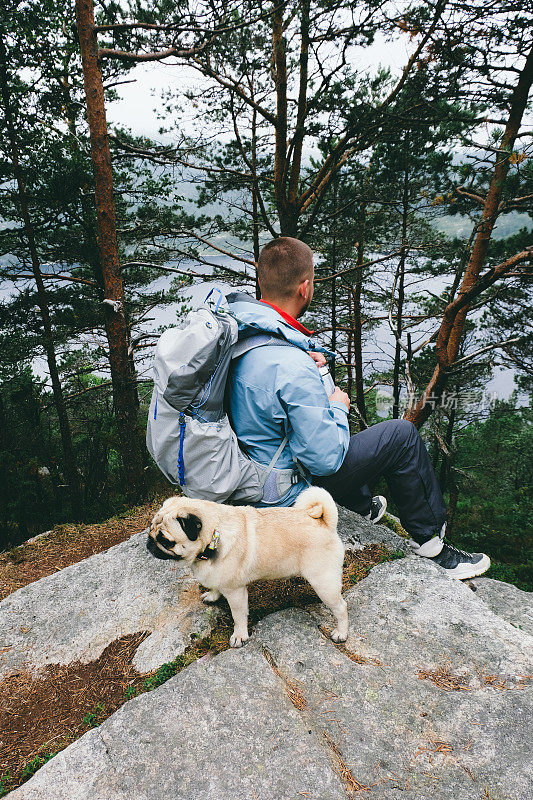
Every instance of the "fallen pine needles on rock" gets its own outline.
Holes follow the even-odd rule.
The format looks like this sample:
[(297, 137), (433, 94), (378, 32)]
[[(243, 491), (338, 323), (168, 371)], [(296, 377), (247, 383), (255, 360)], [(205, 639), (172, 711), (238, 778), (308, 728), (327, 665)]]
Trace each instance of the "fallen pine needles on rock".
[(468, 691), (472, 688), (469, 684), (469, 679), (465, 676), (457, 676), (452, 674), (450, 664), (442, 667), (438, 667), (434, 670), (426, 670), (420, 669), (418, 673), (418, 678), (421, 679), (429, 680), (437, 687), (445, 691)]
[(357, 780), (344, 760), (341, 751), (329, 735), (324, 730), (323, 734), (330, 751), (333, 766), (343, 783), (349, 797), (353, 797), (355, 792), (364, 791), (370, 791), (372, 787), (364, 785)]
[(18, 589), (53, 573), (58, 570), (79, 562), (93, 555), (104, 551), (148, 527), (161, 502), (161, 497), (146, 504), (136, 507), (125, 513), (101, 523), (92, 525), (78, 524), (69, 524), (57, 525), (47, 534), (7, 552), (0, 554), (0, 601)]
[[(38, 675), (20, 674), (7, 678), (0, 687), (0, 727), (2, 734), (0, 753), (0, 798), (29, 778), (46, 762), (88, 730), (99, 725), (126, 702), (141, 693), (154, 690), (195, 661), (215, 655), (228, 648), (233, 625), (226, 601), (221, 601), (227, 610), (209, 636), (192, 640), (185, 652), (149, 674), (139, 674), (131, 664), (136, 650), (149, 633), (141, 632), (123, 637), (110, 644), (96, 660), (87, 664), (51, 665), (43, 668)], [(41, 571), (51, 574), (55, 555), (63, 566), (64, 545), (66, 536), (80, 537), (67, 561), (75, 563), (99, 547), (103, 549), (127, 538), (141, 528), (152, 517), (153, 509), (147, 505), (127, 519), (110, 521), (102, 526), (72, 526), (74, 532), (68, 533), (64, 526), (51, 537), (38, 540), (39, 549), (26, 555), (18, 564), (13, 559), (9, 563), (16, 568), (10, 585), (22, 585)], [(320, 601), (313, 590), (301, 577), (285, 580), (261, 581), (249, 586), (250, 624), (254, 625), (266, 615), (291, 607), (304, 607)], [(368, 575), (372, 566), (399, 557), (377, 543), (355, 552), (347, 551), (343, 571), (343, 586), (346, 590)], [(305, 704), (305, 699), (297, 686), (291, 684), (287, 689), (291, 702), (300, 710)], [(48, 554), (45, 565), (39, 566), (37, 552)], [(360, 662), (355, 654), (346, 654), (357, 663), (378, 663), (370, 659)], [(83, 537), (90, 540), (83, 545)]]

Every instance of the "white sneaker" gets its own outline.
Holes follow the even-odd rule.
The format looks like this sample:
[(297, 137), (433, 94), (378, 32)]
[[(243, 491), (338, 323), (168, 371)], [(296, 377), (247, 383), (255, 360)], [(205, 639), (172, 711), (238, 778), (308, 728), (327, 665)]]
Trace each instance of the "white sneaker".
[(364, 518), (370, 521), (375, 524), (382, 518), (386, 510), (387, 506), (387, 499), (383, 496), (376, 496), (372, 498), (371, 505), (371, 510)]
[(444, 540), (446, 524), (444, 524), (439, 534), (421, 545), (411, 540), (410, 542), (412, 549), (415, 554), (428, 559), (445, 569), (450, 576), (460, 580), (470, 579), (481, 575), (489, 569), (491, 563), (489, 557), (482, 553), (469, 553), (455, 547)]
[(444, 542), (440, 553), (430, 559), (432, 561), (445, 569), (449, 575), (460, 580), (470, 579), (481, 575), (489, 569), (491, 564), (490, 559), (486, 554), (480, 553), (469, 553), (454, 547), (454, 546)]

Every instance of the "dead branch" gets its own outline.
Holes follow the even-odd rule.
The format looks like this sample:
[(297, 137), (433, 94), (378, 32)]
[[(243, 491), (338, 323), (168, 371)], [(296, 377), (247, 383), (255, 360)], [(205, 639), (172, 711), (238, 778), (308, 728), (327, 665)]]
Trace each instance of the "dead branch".
[(200, 236), (194, 233), (190, 232), (188, 235), (192, 236), (195, 239), (217, 251), (224, 255), (228, 256), (236, 260), (249, 265), (256, 267), (256, 262), (241, 256), (239, 256), (212, 243)]
[(471, 192), (467, 191), (461, 187), (455, 187), (454, 192), (460, 196), (470, 199), (483, 206), (486, 202), (486, 198), (484, 198)]
[(98, 51), (98, 61), (107, 58), (113, 58), (118, 60), (134, 62), (144, 62), (161, 61), (173, 56), (180, 58), (189, 58), (198, 54), (205, 49), (210, 41), (205, 41), (202, 44), (185, 48), (170, 47), (164, 50), (148, 53), (137, 53), (109, 48), (100, 48)]
[(502, 348), (510, 344), (520, 341), (520, 337), (514, 337), (500, 342), (492, 343), (469, 354), (454, 362), (452, 372), (454, 372), (458, 366), (468, 362), (480, 355), (484, 354), (484, 353), (496, 348)]
[(377, 259), (360, 264), (362, 265), (357, 265), (322, 278), (315, 278), (314, 283), (329, 281), (359, 269), (371, 266), (388, 260), (401, 253), (401, 247), (400, 249)]
[(143, 267), (160, 270), (165, 272), (188, 276), (206, 278), (205, 274), (196, 272), (191, 270), (182, 270), (161, 265), (153, 262), (137, 261), (130, 261), (122, 264), (120, 269), (125, 269), (131, 267)]
[[(47, 274), (43, 273), (42, 276), (43, 280), (56, 280), (69, 281), (83, 284), (94, 287), (98, 284), (90, 280), (57, 274)], [(3, 277), (11, 279), (28, 278), (32, 279), (35, 277), (30, 273), (8, 273), (2, 272)]]

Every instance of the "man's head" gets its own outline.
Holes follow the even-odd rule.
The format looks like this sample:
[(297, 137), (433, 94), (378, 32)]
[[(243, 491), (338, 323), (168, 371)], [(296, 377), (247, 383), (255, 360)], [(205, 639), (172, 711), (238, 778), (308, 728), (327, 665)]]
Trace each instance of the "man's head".
[(289, 312), (296, 316), (303, 314), (308, 308), (313, 296), (313, 281), (314, 277), (313, 254), (311, 250), (303, 241), (290, 237), (280, 237), (271, 241), (262, 248), (257, 265), (257, 275), (262, 298), (282, 307), (290, 306)]

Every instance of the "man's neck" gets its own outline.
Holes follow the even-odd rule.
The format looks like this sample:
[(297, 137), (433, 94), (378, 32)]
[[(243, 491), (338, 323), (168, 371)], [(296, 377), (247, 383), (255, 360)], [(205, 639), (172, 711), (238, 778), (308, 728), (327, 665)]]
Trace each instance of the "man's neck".
[(277, 307), (295, 319), (298, 319), (302, 312), (302, 305), (296, 300), (288, 299), (290, 300), (282, 300), (269, 297), (262, 297), (263, 300)]
[[(308, 336), (312, 336), (314, 332), (307, 329), (297, 320), (296, 316), (286, 309), (291, 308), (291, 304), (283, 303), (283, 307), (272, 301), (262, 297), (261, 302), (268, 304), (274, 308), (283, 318), (287, 322), (295, 329)], [(301, 313), (301, 310), (296, 313)]]

